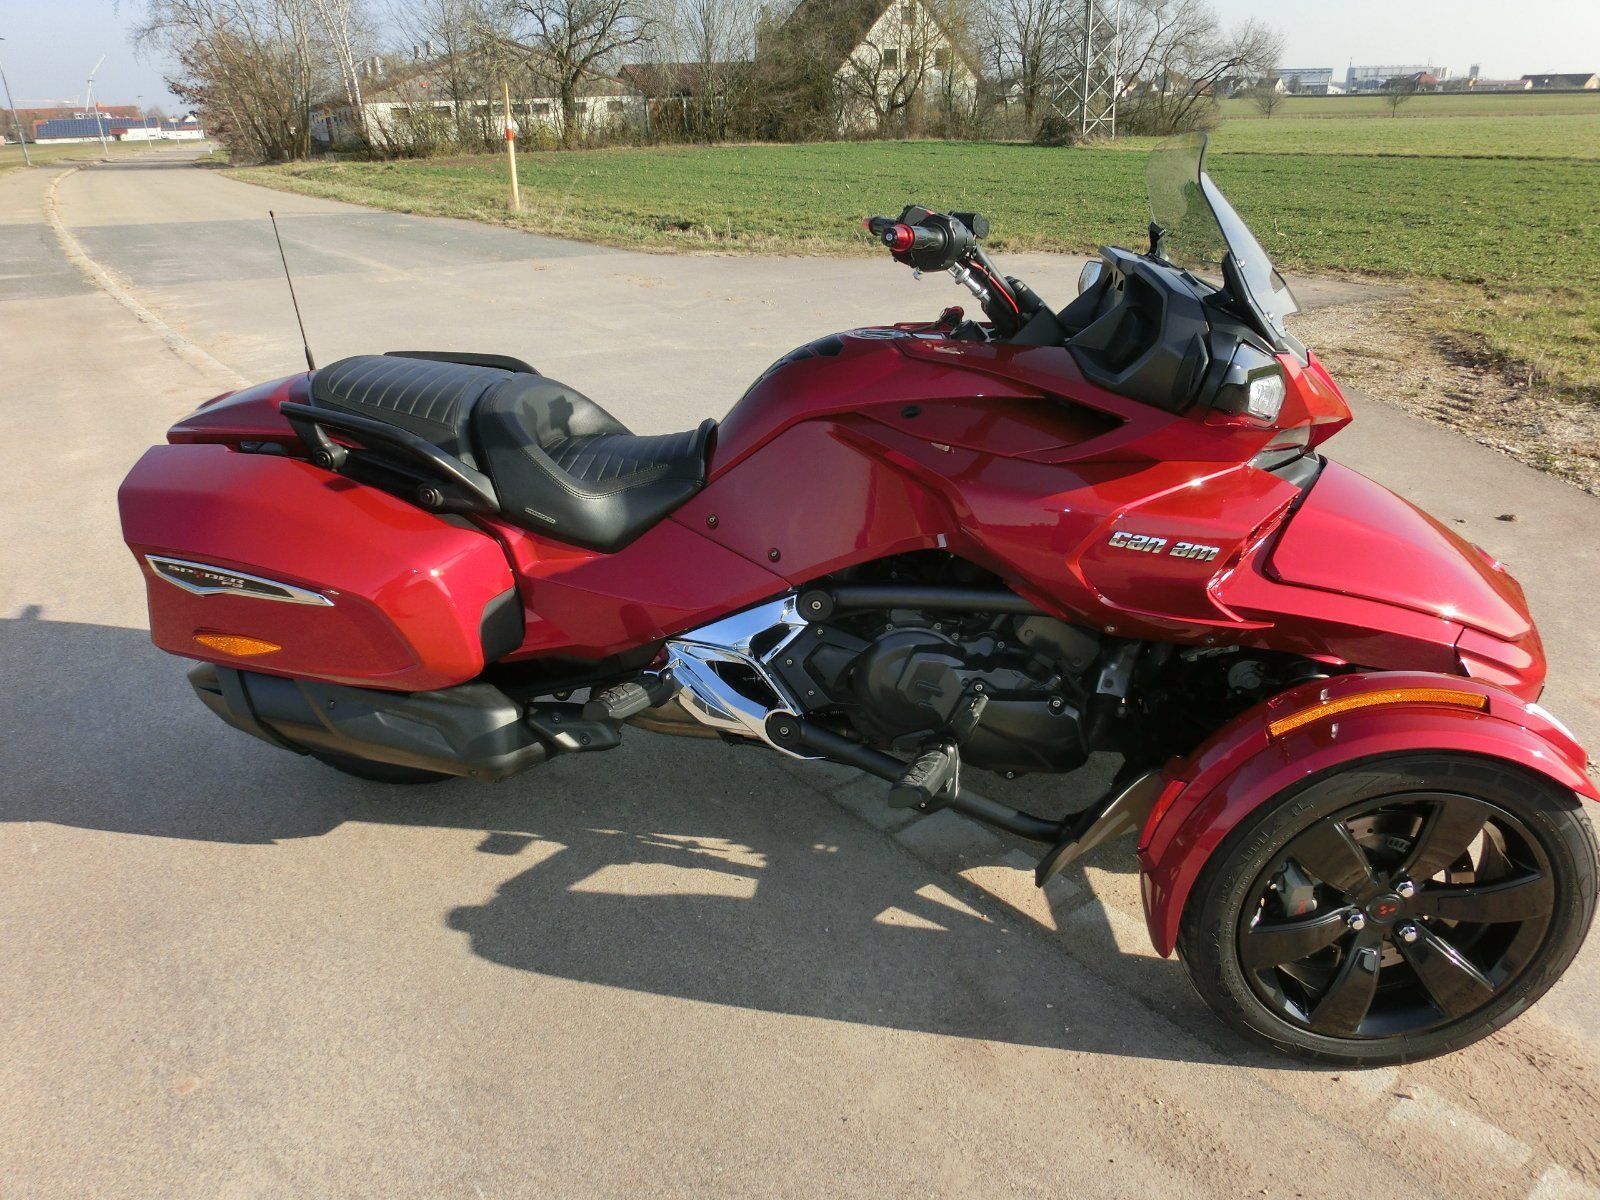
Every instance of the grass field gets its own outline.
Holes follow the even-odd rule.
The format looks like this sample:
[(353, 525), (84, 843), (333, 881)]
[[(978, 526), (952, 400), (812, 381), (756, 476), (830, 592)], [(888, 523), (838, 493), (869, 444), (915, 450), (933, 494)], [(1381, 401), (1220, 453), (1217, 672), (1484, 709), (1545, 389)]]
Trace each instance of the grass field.
[[(1544, 99), (1587, 103), (1583, 111), (1523, 111), (1523, 115), (1373, 117), (1320, 116), (1225, 122), (1214, 139), (1211, 171), (1281, 266), (1290, 271), (1352, 272), (1416, 282), (1426, 300), (1421, 313), (1430, 327), (1529, 367), (1559, 385), (1600, 392), (1600, 95)], [(246, 179), (396, 210), (511, 222), (536, 231), (617, 245), (670, 251), (866, 253), (872, 248), (857, 224), (863, 214), (896, 212), (905, 201), (985, 212), (993, 219), (995, 249), (1083, 251), (1105, 241), (1140, 246), (1145, 228), (1143, 140), (1058, 150), (1013, 144), (922, 142), (626, 149), (518, 155), (524, 212), (505, 212), (505, 161), (499, 156), (386, 163), (325, 162), (248, 170)], [(1527, 97), (1419, 97), (1477, 105)]]
[[(28, 152), (34, 166), (46, 166), (61, 162), (98, 160), (107, 156), (97, 141), (89, 143), (48, 144), (40, 145), (29, 143)], [(7, 144), (0, 147), (0, 173), (26, 166), (20, 144)], [(122, 143), (112, 140), (108, 147), (109, 155), (115, 157), (123, 154), (151, 151), (152, 143)], [(154, 143), (159, 148), (163, 143)]]
[[(1421, 94), (1403, 103), (1396, 119), (1430, 116), (1459, 117), (1506, 116), (1537, 116), (1590, 113), (1600, 110), (1600, 92), (1546, 92), (1528, 92), (1461, 94)], [(1288, 96), (1272, 120), (1342, 117), (1391, 117), (1382, 95), (1349, 96)], [(1222, 115), (1228, 119), (1262, 118), (1262, 114), (1248, 97), (1222, 101)]]

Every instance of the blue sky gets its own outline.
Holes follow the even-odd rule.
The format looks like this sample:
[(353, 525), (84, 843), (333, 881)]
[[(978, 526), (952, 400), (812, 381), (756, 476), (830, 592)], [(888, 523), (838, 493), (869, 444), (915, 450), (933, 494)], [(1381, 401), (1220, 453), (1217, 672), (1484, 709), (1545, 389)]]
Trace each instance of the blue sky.
[[(1353, 57), (1359, 64), (1431, 62), (1463, 73), (1471, 62), (1481, 62), (1486, 75), (1497, 78), (1541, 71), (1600, 71), (1600, 0), (1525, 0), (1513, 5), (1501, 0), (1211, 0), (1229, 23), (1255, 15), (1286, 34), (1285, 65), (1342, 67)], [(128, 41), (128, 31), (142, 10), (141, 0), (0, 0), (0, 56), (17, 102), (82, 97), (86, 73), (103, 52), (107, 57), (98, 77), (99, 93), (107, 103), (155, 103), (177, 107), (163, 86), (161, 64), (139, 61)], [(374, 0), (380, 12), (388, 0)]]
[(177, 101), (166, 92), (160, 65), (137, 60), (127, 34), (144, 9), (140, 0), (13, 0), (0, 0), (0, 56), (16, 103), (83, 98), (87, 74), (102, 53), (107, 57), (96, 78), (98, 96), (107, 103), (134, 103), (159, 104), (176, 111)]
[(1481, 63), (1485, 77), (1502, 78), (1534, 73), (1600, 71), (1600, 0), (1386, 0), (1212, 0), (1213, 6), (1228, 23), (1254, 16), (1264, 20), (1286, 34), (1285, 66), (1344, 68), (1353, 57), (1357, 65), (1431, 63), (1464, 74), (1471, 63)]

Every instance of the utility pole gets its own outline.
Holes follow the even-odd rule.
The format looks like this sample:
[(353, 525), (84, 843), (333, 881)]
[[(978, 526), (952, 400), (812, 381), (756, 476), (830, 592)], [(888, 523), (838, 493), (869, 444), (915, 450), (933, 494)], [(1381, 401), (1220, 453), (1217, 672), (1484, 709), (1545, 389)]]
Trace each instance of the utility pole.
[(519, 186), (516, 167), (515, 142), (517, 128), (512, 115), (508, 81), (502, 80), (503, 91), (505, 132), (510, 179), (511, 201), (510, 207), (515, 211), (520, 211), (520, 203)]
[[(0, 84), (3, 84), (6, 98), (7, 106), (11, 113), (15, 130), (21, 144), (25, 165), (31, 166), (31, 158), (28, 151), (26, 134), (18, 117), (9, 89), (9, 85), (2, 66), (0, 66)], [(1, 36), (0, 40), (6, 40)]]
[(97, 130), (102, 147), (103, 154), (109, 156), (109, 150), (106, 139), (103, 122), (100, 117), (97, 100), (93, 99), (94, 87), (94, 76), (104, 61), (104, 53), (94, 66), (89, 74), (86, 92), (86, 107), (92, 104)]
[(1071, 0), (1066, 12), (1065, 60), (1054, 69), (1051, 106), (1081, 138), (1096, 135), (1116, 136), (1116, 108), (1122, 85), (1120, 77), (1121, 0)]

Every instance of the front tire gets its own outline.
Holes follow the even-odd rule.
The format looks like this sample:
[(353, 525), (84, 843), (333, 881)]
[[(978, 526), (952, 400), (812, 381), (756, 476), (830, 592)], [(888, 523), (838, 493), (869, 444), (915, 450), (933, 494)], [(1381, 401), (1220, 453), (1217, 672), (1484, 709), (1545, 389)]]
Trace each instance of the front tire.
[(1206, 864), (1185, 907), (1177, 946), (1190, 978), (1206, 1003), (1233, 1029), (1282, 1053), (1316, 1062), (1368, 1066), (1414, 1061), (1460, 1049), (1510, 1022), (1543, 994), (1572, 962), (1595, 915), (1598, 855), (1593, 828), (1572, 792), (1506, 764), (1466, 755), (1420, 754), (1369, 761), (1315, 780), (1264, 805), (1234, 830)]

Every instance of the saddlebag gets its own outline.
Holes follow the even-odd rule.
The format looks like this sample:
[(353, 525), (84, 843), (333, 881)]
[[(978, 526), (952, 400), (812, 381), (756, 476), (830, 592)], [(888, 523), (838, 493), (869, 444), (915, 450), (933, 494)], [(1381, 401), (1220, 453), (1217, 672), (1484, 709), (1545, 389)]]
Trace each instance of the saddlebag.
[(153, 642), (173, 654), (255, 672), (400, 692), (430, 692), (468, 682), (522, 642), (522, 611), (506, 555), (497, 540), (465, 522), (428, 513), (390, 494), (279, 454), (247, 453), (214, 443), (153, 446), (133, 468), (118, 493), (124, 536), (145, 577)]

